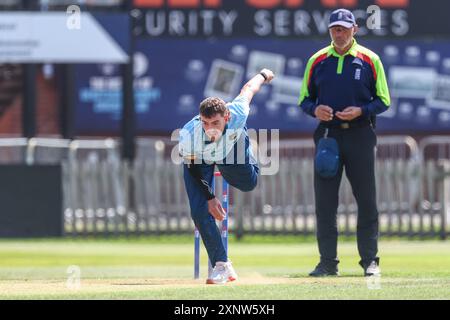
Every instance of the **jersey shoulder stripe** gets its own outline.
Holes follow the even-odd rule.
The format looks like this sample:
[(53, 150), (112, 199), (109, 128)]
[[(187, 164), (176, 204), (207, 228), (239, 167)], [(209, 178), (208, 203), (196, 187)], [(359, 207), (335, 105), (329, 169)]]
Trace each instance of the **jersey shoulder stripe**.
[(308, 86), (309, 85), (312, 74), (313, 71), (316, 65), (328, 57), (330, 48), (330, 46), (328, 46), (316, 52), (309, 60), (305, 72), (308, 78), (306, 79), (307, 81)]
[(374, 76), (375, 82), (377, 79), (377, 73), (375, 65), (379, 59), (379, 56), (372, 51), (358, 44), (356, 48), (357, 52), (357, 57), (359, 58), (368, 64), (369, 64), (372, 70)]

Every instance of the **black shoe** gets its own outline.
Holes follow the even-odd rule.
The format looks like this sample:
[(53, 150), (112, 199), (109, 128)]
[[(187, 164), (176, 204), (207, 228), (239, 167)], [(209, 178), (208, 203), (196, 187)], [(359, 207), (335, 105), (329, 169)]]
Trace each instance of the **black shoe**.
[(367, 262), (360, 261), (359, 263), (362, 267), (364, 270), (364, 276), (379, 276), (381, 275), (381, 271), (379, 265), (379, 258), (375, 258), (374, 260)]
[(309, 276), (314, 277), (336, 276), (338, 276), (338, 270), (337, 266), (329, 266), (322, 264), (324, 263), (319, 263), (312, 272), (309, 273)]

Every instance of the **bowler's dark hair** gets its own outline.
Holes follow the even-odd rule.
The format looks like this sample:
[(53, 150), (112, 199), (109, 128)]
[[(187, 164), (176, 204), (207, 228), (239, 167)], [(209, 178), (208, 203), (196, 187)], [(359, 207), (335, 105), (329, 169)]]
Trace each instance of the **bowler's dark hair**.
[(226, 112), (227, 109), (226, 104), (222, 99), (215, 97), (211, 97), (204, 99), (200, 104), (200, 114), (206, 118), (210, 118), (216, 115), (216, 114), (220, 114), (221, 116), (225, 116)]

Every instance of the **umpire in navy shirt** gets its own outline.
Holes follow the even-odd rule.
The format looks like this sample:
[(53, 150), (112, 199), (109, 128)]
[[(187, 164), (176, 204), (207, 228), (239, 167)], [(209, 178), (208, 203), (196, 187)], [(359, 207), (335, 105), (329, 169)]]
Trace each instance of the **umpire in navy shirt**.
[[(339, 188), (344, 168), (351, 185), (358, 207), (357, 237), (358, 249), (361, 259), (359, 263), (367, 276), (380, 274), (378, 251), (378, 214), (376, 202), (375, 177), (374, 165), (375, 161), (376, 136), (374, 130), (374, 120), (376, 115), (387, 110), (390, 104), (389, 92), (382, 63), (376, 54), (356, 42), (354, 36), (358, 29), (353, 14), (345, 9), (339, 9), (331, 13), (329, 24), (329, 31), (332, 41), (330, 45), (320, 50), (309, 59), (304, 75), (299, 104), (303, 111), (321, 121), (313, 134), (317, 149), (319, 141), (324, 137), (334, 138), (337, 143), (336, 148), (335, 174), (331, 176), (322, 172), (318, 149), (316, 153), (314, 180), (318, 244), (320, 256), (320, 262), (309, 276), (319, 276), (338, 275), (337, 241), (338, 237), (337, 222), (337, 213)], [(325, 165), (334, 166), (327, 159)], [(322, 150), (324, 154), (333, 150)]]

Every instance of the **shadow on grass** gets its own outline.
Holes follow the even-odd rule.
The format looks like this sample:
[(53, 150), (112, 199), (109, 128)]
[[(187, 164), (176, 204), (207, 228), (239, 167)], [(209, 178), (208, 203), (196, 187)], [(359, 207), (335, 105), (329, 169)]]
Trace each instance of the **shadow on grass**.
[(332, 276), (314, 277), (310, 276), (306, 273), (304, 274), (300, 274), (296, 273), (298, 274), (291, 274), (286, 277), (289, 278), (296, 279), (301, 278), (305, 278), (313, 280), (316, 279), (339, 279), (352, 278), (356, 278), (367, 279), (361, 274), (347, 274), (336, 276)]

